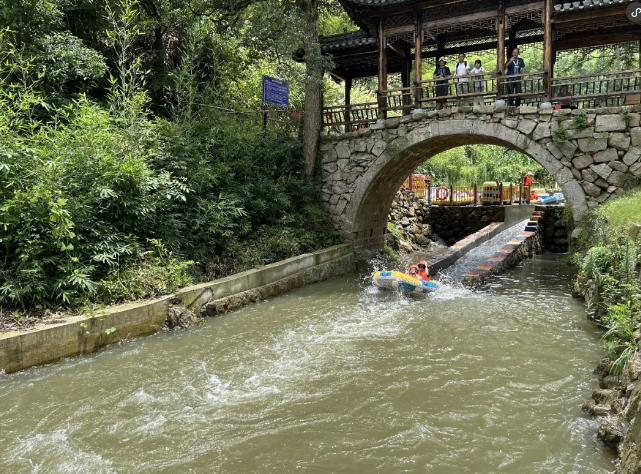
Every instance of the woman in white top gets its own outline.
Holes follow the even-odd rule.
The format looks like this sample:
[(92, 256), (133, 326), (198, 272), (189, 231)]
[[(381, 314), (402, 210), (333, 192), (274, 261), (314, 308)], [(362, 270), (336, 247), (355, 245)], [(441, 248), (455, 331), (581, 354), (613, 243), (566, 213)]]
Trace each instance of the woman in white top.
[[(475, 66), (470, 72), (471, 75), (476, 76), (474, 79), (474, 92), (478, 94), (484, 91), (483, 83), (484, 85), (483, 74), (485, 71), (482, 65), (481, 60), (477, 59), (475, 62)], [(483, 105), (484, 103), (483, 97), (479, 95), (474, 97), (474, 105)]]
[[(461, 53), (459, 56), (459, 61), (456, 65), (455, 69), (457, 78), (457, 82), (456, 87), (457, 91), (457, 95), (461, 96), (469, 93), (469, 77), (467, 77), (470, 72), (469, 64), (465, 59), (465, 54)], [(459, 105), (468, 105), (468, 99), (464, 98), (463, 100), (459, 99)]]

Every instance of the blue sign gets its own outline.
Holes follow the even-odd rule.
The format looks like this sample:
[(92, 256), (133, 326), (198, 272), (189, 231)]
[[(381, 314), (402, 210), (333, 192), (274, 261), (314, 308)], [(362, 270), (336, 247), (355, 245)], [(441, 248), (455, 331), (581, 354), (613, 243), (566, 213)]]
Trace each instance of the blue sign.
[(267, 76), (263, 76), (263, 102), (265, 103), (272, 104), (286, 108), (288, 107), (288, 83), (278, 79)]

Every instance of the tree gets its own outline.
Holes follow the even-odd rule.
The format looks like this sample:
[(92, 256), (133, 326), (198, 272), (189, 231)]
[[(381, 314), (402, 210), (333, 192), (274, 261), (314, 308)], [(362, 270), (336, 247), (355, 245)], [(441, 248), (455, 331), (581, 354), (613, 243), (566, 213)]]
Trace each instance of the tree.
[[(259, 3), (246, 0), (204, 0), (204, 5), (210, 10), (202, 10), (226, 28), (230, 25), (238, 25), (243, 17), (252, 13), (252, 8), (256, 8), (256, 4), (261, 3), (277, 14), (294, 8), (295, 14), (290, 23), (282, 25), (279, 21), (280, 29), (267, 28), (269, 41), (262, 44), (273, 44), (280, 48), (284, 47), (290, 50), (284, 53), (287, 58), (302, 45), (304, 50), (305, 74), (305, 91), (303, 123), (303, 150), (305, 162), (304, 175), (310, 179), (314, 171), (318, 150), (320, 132), (322, 127), (321, 110), (322, 106), (323, 74), (330, 62), (322, 57), (319, 39), (319, 11), (335, 12), (338, 6), (335, 2), (328, 0), (293, 0), (293, 2), (285, 0), (263, 0)], [(277, 51), (277, 55), (283, 55), (283, 51)]]

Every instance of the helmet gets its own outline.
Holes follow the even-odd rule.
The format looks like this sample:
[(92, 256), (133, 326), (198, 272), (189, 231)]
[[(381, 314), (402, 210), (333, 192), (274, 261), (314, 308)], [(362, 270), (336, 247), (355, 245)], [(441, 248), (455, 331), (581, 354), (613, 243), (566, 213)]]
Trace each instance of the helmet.
[(418, 272), (418, 266), (416, 265), (411, 265), (409, 269), (410, 274), (411, 273), (413, 269), (417, 274)]
[(424, 260), (422, 260), (418, 262), (419, 267), (421, 265), (425, 265), (423, 266), (427, 267), (427, 262)]

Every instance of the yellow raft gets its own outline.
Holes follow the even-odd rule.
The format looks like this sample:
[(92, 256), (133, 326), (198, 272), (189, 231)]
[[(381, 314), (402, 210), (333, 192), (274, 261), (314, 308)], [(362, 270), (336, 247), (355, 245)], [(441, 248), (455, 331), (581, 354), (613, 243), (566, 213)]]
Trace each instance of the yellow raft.
[(388, 289), (399, 290), (405, 292), (410, 292), (422, 293), (434, 291), (439, 288), (438, 282), (432, 280), (426, 281), (412, 277), (404, 273), (397, 271), (377, 271), (372, 277), (374, 286), (384, 289)]

